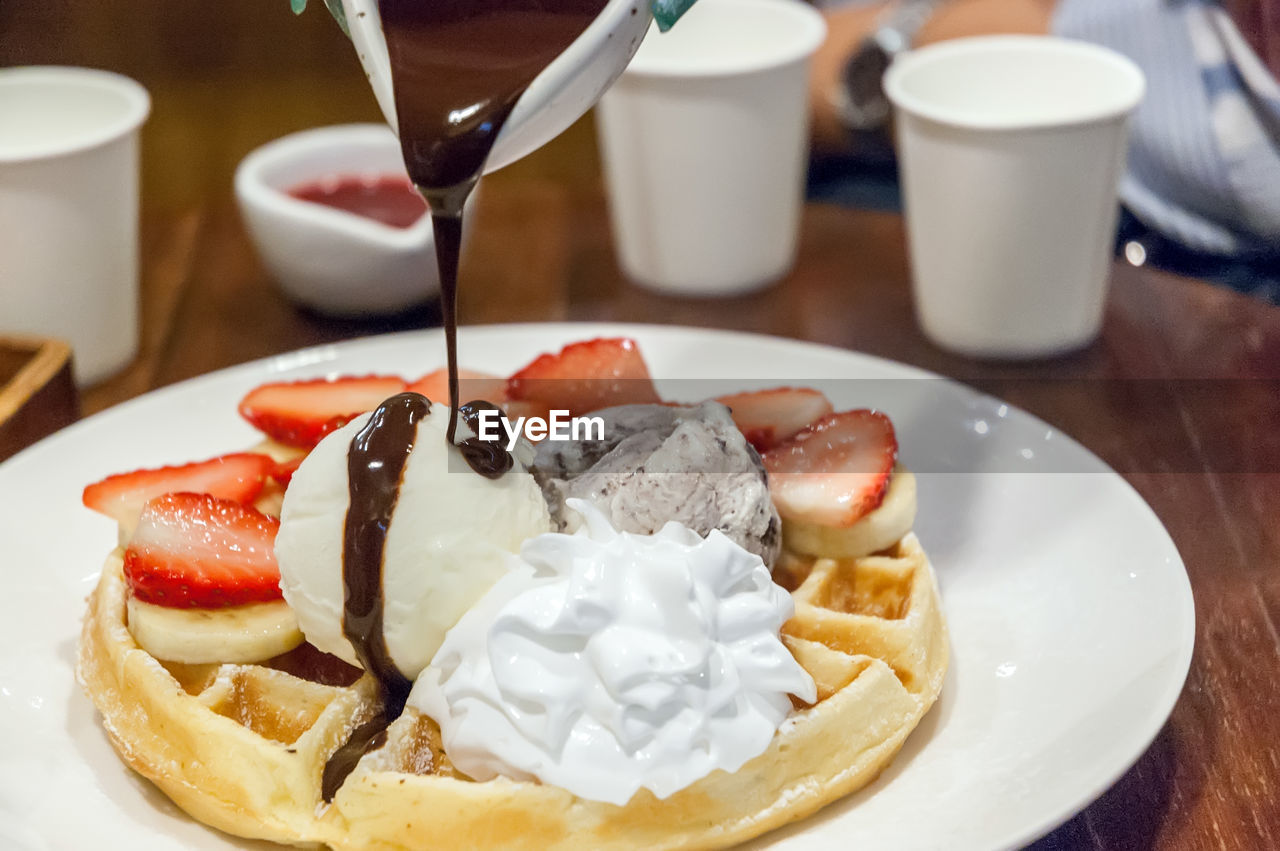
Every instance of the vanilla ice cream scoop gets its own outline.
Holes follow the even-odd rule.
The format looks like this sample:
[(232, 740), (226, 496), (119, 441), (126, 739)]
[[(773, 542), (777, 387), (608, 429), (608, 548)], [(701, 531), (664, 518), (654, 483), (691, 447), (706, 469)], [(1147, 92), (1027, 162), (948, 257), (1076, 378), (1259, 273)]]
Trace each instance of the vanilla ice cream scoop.
[[(413, 449), (404, 466), (398, 496), (386, 535), (382, 569), (383, 633), (390, 658), (405, 677), (412, 680), (425, 668), (451, 627), (506, 571), (506, 559), (527, 539), (550, 530), (551, 520), (539, 487), (522, 462), (532, 457), (530, 448), (517, 449), (514, 469), (494, 480), (472, 472), (457, 449), (445, 440), (450, 408), (434, 404), (418, 424)], [(349, 504), (348, 453), (352, 439), (370, 418), (365, 414), (320, 441), (294, 474), (284, 498), (276, 544), (282, 591), (309, 643), (358, 666), (357, 654), (343, 631), (344, 597), (343, 565), (345, 520)], [(461, 422), (458, 437), (470, 436)]]

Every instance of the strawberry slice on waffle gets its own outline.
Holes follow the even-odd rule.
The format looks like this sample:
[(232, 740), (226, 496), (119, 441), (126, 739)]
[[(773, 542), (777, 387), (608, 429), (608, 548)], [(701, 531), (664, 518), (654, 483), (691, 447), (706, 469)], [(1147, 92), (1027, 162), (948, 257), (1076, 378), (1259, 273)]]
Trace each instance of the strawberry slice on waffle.
[(543, 407), (568, 410), (571, 415), (580, 415), (615, 405), (654, 403), (661, 401), (636, 342), (627, 338), (598, 338), (568, 345), (557, 354), (543, 354), (510, 377), (506, 386), (506, 398), (511, 401), (536, 403), (528, 406), (532, 411)]
[(279, 571), (273, 549), (279, 521), (239, 502), (196, 493), (172, 493), (151, 500), (144, 506), (137, 528), (125, 552), (124, 576), (135, 597), (145, 602), (173, 608), (221, 608), (281, 598)]
[[(458, 371), (460, 403), (482, 400), (497, 404), (502, 403), (506, 398), (507, 379), (487, 373), (460, 368)], [(424, 376), (408, 386), (407, 391), (419, 393), (435, 403), (450, 405), (447, 368), (440, 368)]]
[(762, 455), (774, 503), (783, 518), (830, 527), (849, 527), (880, 505), (884, 498), (896, 460), (898, 447), (893, 427), (888, 417), (877, 411), (861, 409), (827, 415)]
[(275, 462), (269, 474), (270, 478), (276, 482), (282, 488), (287, 488), (294, 474), (306, 458), (306, 455), (301, 455)]
[(761, 453), (788, 440), (806, 427), (834, 411), (833, 406), (824, 394), (812, 388), (780, 387), (717, 397), (717, 401), (728, 407), (736, 425), (750, 443)]
[(254, 426), (281, 444), (306, 449), (313, 448), (324, 436), (346, 424), (359, 415), (372, 410), (387, 398), (405, 390), (408, 384), (400, 377), (369, 375), (264, 384), (249, 392), (239, 403), (239, 413)]
[(202, 493), (242, 503), (250, 503), (261, 493), (266, 479), (275, 470), (276, 462), (266, 454), (242, 452), (229, 454), (198, 462), (155, 469), (144, 469), (113, 475), (87, 486), (83, 491), (82, 500), (86, 507), (112, 518), (123, 526), (131, 527), (146, 503), (155, 497), (180, 491)]

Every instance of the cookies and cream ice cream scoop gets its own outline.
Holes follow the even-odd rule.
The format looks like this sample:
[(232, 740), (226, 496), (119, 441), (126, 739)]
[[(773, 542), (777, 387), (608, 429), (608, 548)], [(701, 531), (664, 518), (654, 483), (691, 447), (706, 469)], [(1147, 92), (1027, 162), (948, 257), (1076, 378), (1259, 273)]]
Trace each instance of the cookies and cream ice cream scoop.
[(579, 498), (597, 507), (619, 532), (653, 534), (673, 520), (703, 536), (716, 529), (772, 567), (780, 549), (780, 521), (769, 495), (766, 474), (759, 457), (735, 425), (727, 408), (715, 401), (695, 406), (627, 405), (594, 412), (604, 421), (603, 440), (542, 442), (533, 461), (559, 531), (574, 532), (581, 524), (581, 515), (566, 504), (568, 499)]

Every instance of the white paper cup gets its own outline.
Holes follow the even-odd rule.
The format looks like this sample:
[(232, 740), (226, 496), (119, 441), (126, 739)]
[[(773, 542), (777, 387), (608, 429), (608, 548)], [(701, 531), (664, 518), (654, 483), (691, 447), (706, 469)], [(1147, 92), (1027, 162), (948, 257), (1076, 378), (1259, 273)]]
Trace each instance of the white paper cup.
[(0, 69), (0, 330), (64, 338), (72, 345), (75, 377), (80, 384), (92, 383), (120, 369), (136, 355), (138, 344), (138, 130), (150, 111), (149, 95), (139, 84), (123, 76), (91, 69), (58, 67)]
[(783, 276), (793, 265), (807, 156), (808, 118), (806, 91), (809, 59), (826, 34), (822, 15), (798, 0), (700, 0), (669, 33), (650, 30), (630, 66), (599, 104), (598, 124), (615, 240), (623, 270), (633, 280), (655, 289), (690, 295), (731, 295), (757, 289)]
[(991, 36), (945, 42), (905, 54), (894, 62), (885, 77), (885, 91), (896, 107), (896, 128), (917, 315), (925, 334), (943, 348), (978, 357), (1034, 357), (1064, 352), (1087, 345), (1099, 332), (1104, 307), (1117, 211), (1117, 185), (1124, 166), (1128, 116), (1144, 95), (1144, 75), (1130, 60), (1103, 47), (1051, 37)]

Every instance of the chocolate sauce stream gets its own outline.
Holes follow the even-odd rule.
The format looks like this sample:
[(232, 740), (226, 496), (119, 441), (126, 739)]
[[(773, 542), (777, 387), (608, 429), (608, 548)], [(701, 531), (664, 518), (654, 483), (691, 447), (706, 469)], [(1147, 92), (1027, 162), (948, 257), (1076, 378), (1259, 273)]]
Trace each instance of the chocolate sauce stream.
[(326, 764), (322, 781), (322, 794), (327, 802), (379, 734), (402, 710), (412, 684), (399, 670), (388, 652), (383, 626), (384, 598), (383, 565), (387, 533), (396, 504), (406, 462), (414, 445), (419, 422), (429, 415), (431, 403), (418, 393), (401, 393), (383, 402), (352, 440), (348, 453), (348, 474), (350, 501), (345, 520), (343, 563), (344, 603), (343, 630), (364, 669), (374, 675), (381, 687), (383, 705), (379, 715), (362, 725)]
[(479, 401), (458, 405), (460, 396), (456, 350), (457, 327), (456, 316), (457, 273), (462, 222), (461, 214), (432, 213), (432, 220), (437, 250), (437, 262), (440, 270), (442, 315), (444, 320), (448, 368), (448, 384), (451, 403), (446, 439), (459, 448), (464, 458), (473, 471), (491, 479), (499, 478), (514, 466), (514, 460), (499, 442), (485, 442), (474, 436), (460, 442), (457, 439), (457, 426), (460, 414), (474, 434), (478, 434), (478, 415), (481, 410), (491, 410), (501, 415), (502, 409), (488, 402)]
[[(379, 0), (379, 9), (389, 53), (402, 151), (410, 177), (430, 206), (436, 247), (449, 371), (450, 417), (446, 438), (454, 444), (459, 414), (475, 430), (479, 411), (495, 407), (483, 402), (460, 405), (456, 346), (457, 328), (456, 294), (463, 208), (503, 124), (528, 84), (580, 35), (605, 5), (606, 0)], [(351, 500), (345, 527), (343, 569), (345, 592), (343, 628), (365, 669), (377, 678), (384, 694), (381, 712), (357, 728), (325, 765), (322, 780), (323, 799), (329, 802), (362, 755), (384, 743), (386, 727), (401, 713), (411, 685), (390, 659), (383, 632), (383, 548), (404, 465), (415, 440), (417, 422), (429, 413), (430, 403), (418, 394), (401, 394), (383, 403), (353, 441), (348, 454)], [(469, 465), (479, 474), (496, 479), (513, 467), (513, 460), (501, 445), (470, 438), (457, 445)]]
[[(454, 444), (460, 403), (457, 369), (457, 275), (464, 204), (506, 119), (529, 84), (583, 32), (604, 6), (606, 0), (379, 0), (379, 9), (389, 52), (402, 152), (410, 177), (428, 202), (431, 212), (440, 277), (442, 316), (445, 329), (451, 413), (446, 438)], [(464, 456), (475, 471), (492, 478), (502, 474), (490, 460), (494, 452), (463, 448)], [(502, 464), (504, 471), (512, 466), (509, 458)]]
[[(461, 210), (455, 215), (436, 211), (440, 206), (428, 199), (432, 212), (432, 221), (441, 291), (440, 300), (446, 343), (450, 415), (445, 438), (451, 443), (456, 443), (456, 432), (460, 395), (457, 365), (457, 310), (456, 306), (457, 280), (462, 228)], [(430, 198), (430, 193), (424, 191), (424, 197)]]

